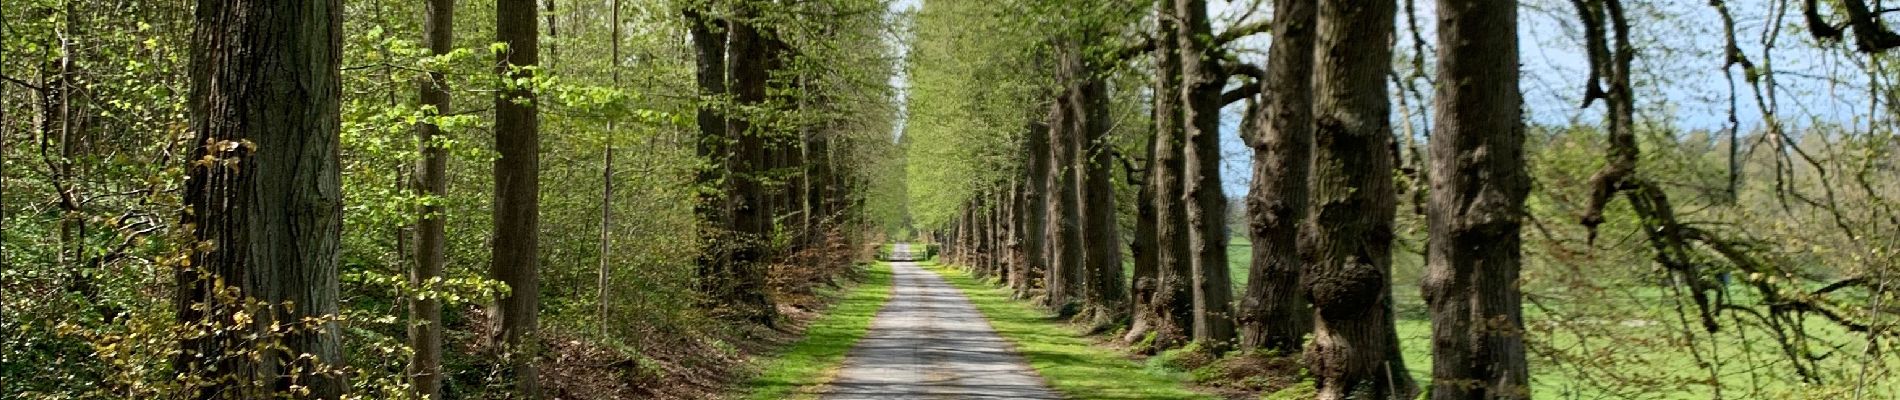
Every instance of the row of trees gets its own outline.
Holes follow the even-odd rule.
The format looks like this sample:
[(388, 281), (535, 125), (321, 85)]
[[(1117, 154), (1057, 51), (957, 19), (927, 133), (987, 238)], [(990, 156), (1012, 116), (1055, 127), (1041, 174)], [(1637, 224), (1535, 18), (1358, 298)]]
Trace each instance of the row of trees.
[(304, 1), (31, 1), (6, 3), (4, 178), (5, 349), (0, 398), (527, 398), (573, 390), (573, 377), (541, 377), (536, 371), (570, 339), (636, 360), (667, 344), (706, 348), (735, 327), (777, 324), (775, 297), (805, 292), (849, 271), (875, 224), (901, 219), (901, 206), (866, 204), (896, 179), (881, 158), (891, 151), (890, 50), (883, 1), (715, 1), (567, 3), (503, 0), (490, 4), (436, 0), (412, 4), (364, 0)]
[[(1890, 263), (1816, 270), (1788, 256), (1806, 249), (1769, 248), (1746, 232), (1723, 233), (1724, 222), (1694, 224), (1669, 202), (1668, 189), (1641, 174), (1632, 25), (1620, 0), (1573, 1), (1589, 65), (1582, 105), (1605, 102), (1602, 156), (1560, 154), (1555, 133), (1530, 139), (1521, 76), (1517, 1), (1440, 0), (1425, 18), (1407, 1), (1403, 20), (1398, 1), (1322, 2), (1295, 0), (1256, 4), (1246, 5), (1218, 32), (1204, 0), (1073, 2), (1026, 0), (987, 6), (930, 3), (920, 12), (910, 70), (915, 83), (910, 120), (913, 205), (921, 223), (937, 228), (951, 262), (967, 265), (1097, 332), (1121, 329), (1122, 340), (1150, 352), (1192, 345), (1201, 350), (1299, 354), (1320, 398), (1410, 398), (1420, 391), (1407, 367), (1394, 308), (1395, 248), (1415, 239), (1422, 257), (1418, 291), (1430, 320), (1430, 395), (1438, 399), (1529, 398), (1532, 386), (1527, 353), (1540, 347), (1548, 355), (1584, 351), (1566, 343), (1609, 335), (1600, 330), (1526, 325), (1523, 286), (1574, 285), (1574, 280), (1526, 281), (1524, 224), (1559, 219), (1588, 234), (1586, 240), (1565, 239), (1546, 226), (1529, 249), (1560, 270), (1598, 247), (1595, 237), (1618, 193), (1627, 196), (1631, 254), (1645, 253), (1669, 279), (1682, 325), (1677, 341), (1715, 347), (1737, 342), (1716, 334), (1730, 328), (1747, 349), (1749, 332), (1765, 332), (1788, 359), (1758, 363), (1788, 368), (1814, 384), (1819, 356), (1798, 350), (1821, 342), (1875, 346), (1896, 337), (1879, 308)], [(1243, 292), (1236, 300), (1229, 267), (1228, 197), (1220, 180), (1224, 105), (1245, 103), (1237, 131), (1253, 156), (1244, 230), (1252, 255)], [(1764, 204), (1738, 204), (1744, 157), (1737, 149), (1745, 138), (1731, 129), (1727, 159), (1728, 197), (1717, 206), (1760, 210)], [(1876, 26), (1849, 4), (1842, 24), (1811, 2), (1804, 7), (1820, 37), (1839, 39), (1835, 26)], [(1752, 84), (1771, 74), (1747, 61), (1723, 3), (1715, 3), (1729, 27), (1726, 65), (1744, 67)], [(1873, 146), (1862, 162), (1888, 163), (1891, 133), (1882, 130), (1845, 141)], [(1720, 397), (1727, 372), (1705, 361), (1731, 349), (1686, 354), (1707, 368), (1706, 384)], [(1827, 169), (1865, 170), (1809, 158), (1814, 191), (1834, 192)], [(1887, 205), (1894, 193), (1889, 182), (1860, 185), (1856, 201)], [(1263, 60), (1244, 56), (1249, 35), (1273, 34)], [(1595, 171), (1586, 185), (1559, 185), (1577, 164)], [(1728, 274), (1747, 275), (1754, 293), (1729, 295)], [(1775, 197), (1803, 190), (1784, 185), (1784, 163), (1775, 160)], [(1542, 167), (1546, 190), (1532, 206), (1533, 167)], [(1777, 160), (1801, 149), (1782, 143), (1759, 157)], [(1605, 282), (1548, 291), (1566, 294), (1604, 290)], [(1571, 308), (1539, 305), (1560, 326)], [(1436, 21), (1436, 41), (1426, 43), (1419, 20)], [(1839, 210), (1846, 202), (1808, 202), (1809, 210)], [(1880, 226), (1883, 216), (1832, 214)], [(1400, 192), (1410, 194), (1413, 213), (1400, 214)], [(1786, 219), (1808, 218), (1783, 203)], [(1592, 383), (1608, 393), (1627, 384)], [(984, 31), (985, 42), (962, 36)]]
[[(1066, 48), (1061, 37), (1049, 48), (1055, 87), (1046, 123), (1051, 152), (1035, 152), (1043, 132), (1028, 133), (1027, 192), (1047, 192), (1052, 199), (1036, 205), (991, 194), (978, 195), (949, 232), (953, 261), (975, 263), (978, 270), (1000, 276), (1046, 276), (1044, 302), (1057, 308), (1076, 301), (1100, 328), (1134, 319), (1125, 339), (1169, 349), (1190, 340), (1215, 353), (1234, 347), (1304, 354), (1324, 398), (1409, 398), (1415, 390), (1397, 350), (1389, 283), (1396, 196), (1386, 77), (1392, 57), (1384, 43), (1393, 32), (1396, 2), (1318, 3), (1298, 0), (1276, 1), (1272, 23), (1213, 34), (1205, 0), (1157, 1), (1154, 28), (1145, 43), (1157, 71), (1148, 162), (1139, 197), (1133, 296), (1124, 291), (1111, 173), (1104, 66), (1089, 67), (1078, 44)], [(1467, 82), (1441, 88), (1435, 159), (1457, 161), (1434, 164), (1431, 216), (1434, 237), (1453, 238), (1434, 250), (1432, 294), (1441, 348), (1474, 350), (1438, 352), (1443, 364), (1471, 368), (1438, 368), (1440, 380), (1483, 384), (1449, 385), (1434, 392), (1442, 398), (1524, 397), (1528, 389), (1516, 290), (1518, 213), (1529, 186), (1522, 171), (1522, 133), (1516, 86), (1515, 3), (1481, 2), (1443, 4), (1440, 9), (1468, 11), (1441, 16), (1441, 82)], [(1255, 151), (1255, 176), (1247, 204), (1255, 255), (1251, 280), (1237, 314), (1227, 267), (1227, 201), (1220, 178), (1220, 107), (1256, 96), (1265, 104), (1248, 108), (1245, 136)], [(1254, 32), (1269, 30), (1277, 33), (1265, 67), (1228, 61), (1223, 44)], [(1249, 73), (1257, 80), (1235, 95), (1222, 96), (1230, 78)], [(1029, 229), (1026, 220), (1045, 220), (1054, 227), (1040, 233)], [(1021, 294), (1032, 290), (1029, 278), (1008, 281)], [(1012, 215), (1017, 208), (1046, 207), (1047, 214)], [(1026, 252), (1044, 241), (1050, 244), (1047, 255)], [(1110, 57), (1139, 52), (1116, 49)]]

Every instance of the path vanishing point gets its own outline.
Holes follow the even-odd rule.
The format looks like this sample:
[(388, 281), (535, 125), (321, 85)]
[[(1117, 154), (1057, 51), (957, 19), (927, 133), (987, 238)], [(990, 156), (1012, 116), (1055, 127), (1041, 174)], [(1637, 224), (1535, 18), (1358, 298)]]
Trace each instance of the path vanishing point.
[[(893, 262), (893, 295), (874, 318), (868, 333), (849, 353), (842, 370), (827, 388), (823, 397), (830, 400), (913, 399), (1060, 399), (1004, 338), (1000, 337), (964, 294), (937, 275), (911, 262)], [(909, 254), (909, 245), (897, 244), (893, 254)]]

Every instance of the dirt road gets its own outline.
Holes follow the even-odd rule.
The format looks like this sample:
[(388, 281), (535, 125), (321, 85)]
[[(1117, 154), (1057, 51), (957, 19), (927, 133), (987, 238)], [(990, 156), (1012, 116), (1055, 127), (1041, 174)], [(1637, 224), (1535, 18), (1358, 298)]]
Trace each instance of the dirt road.
[[(909, 262), (893, 263), (893, 295), (875, 318), (868, 334), (851, 351), (842, 370), (829, 386), (823, 398), (837, 400), (862, 399), (1060, 399), (997, 332), (961, 292), (937, 275)], [(894, 252), (909, 252), (906, 245), (898, 245)]]

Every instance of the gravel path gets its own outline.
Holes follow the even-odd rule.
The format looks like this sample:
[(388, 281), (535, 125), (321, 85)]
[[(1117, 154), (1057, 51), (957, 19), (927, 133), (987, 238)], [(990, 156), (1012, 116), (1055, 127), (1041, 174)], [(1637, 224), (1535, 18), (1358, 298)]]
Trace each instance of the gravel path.
[[(842, 370), (825, 391), (824, 399), (1060, 399), (1025, 362), (960, 291), (935, 274), (909, 262), (893, 263), (893, 295), (876, 316), (867, 335), (849, 353)], [(899, 244), (895, 252), (908, 252), (907, 246)]]

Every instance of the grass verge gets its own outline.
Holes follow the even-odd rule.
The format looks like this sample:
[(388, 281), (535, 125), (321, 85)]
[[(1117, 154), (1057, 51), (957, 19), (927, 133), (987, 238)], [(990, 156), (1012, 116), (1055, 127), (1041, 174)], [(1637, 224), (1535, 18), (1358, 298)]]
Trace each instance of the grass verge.
[(1183, 372), (1146, 367), (1127, 357), (1120, 351), (1094, 346), (1092, 340), (1064, 322), (1051, 319), (1048, 313), (1032, 305), (1012, 300), (1008, 290), (978, 280), (965, 271), (929, 262), (919, 264), (945, 278), (961, 290), (990, 321), (999, 334), (1010, 341), (1052, 388), (1073, 399), (1212, 399), (1216, 397), (1187, 390), (1189, 376)]
[(886, 263), (876, 263), (868, 270), (864, 281), (849, 289), (841, 300), (824, 311), (824, 315), (811, 323), (805, 331), (805, 337), (783, 352), (762, 363), (762, 372), (747, 385), (750, 389), (746, 399), (815, 398), (814, 389), (825, 381), (842, 363), (848, 350), (866, 334), (874, 316), (890, 297), (892, 282), (891, 266)]

